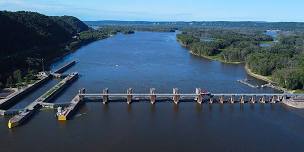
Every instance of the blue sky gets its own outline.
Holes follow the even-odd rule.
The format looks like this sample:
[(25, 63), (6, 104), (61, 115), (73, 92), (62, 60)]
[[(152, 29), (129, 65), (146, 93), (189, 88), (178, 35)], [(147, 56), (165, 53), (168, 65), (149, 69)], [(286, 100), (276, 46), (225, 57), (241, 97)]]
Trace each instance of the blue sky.
[(34, 11), (49, 15), (70, 15), (75, 16), (83, 20), (135, 20), (158, 21), (216, 21), (220, 20), (231, 21), (299, 21), (304, 22), (304, 0), (0, 0), (0, 10), (18, 11), (21, 10)]

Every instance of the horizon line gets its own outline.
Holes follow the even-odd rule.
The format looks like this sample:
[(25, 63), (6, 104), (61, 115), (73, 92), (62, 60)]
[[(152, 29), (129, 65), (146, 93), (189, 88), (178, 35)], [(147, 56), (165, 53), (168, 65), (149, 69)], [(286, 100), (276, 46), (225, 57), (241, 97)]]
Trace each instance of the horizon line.
[(121, 20), (111, 19), (109, 20), (82, 20), (80, 21), (89, 22), (111, 22), (109, 21), (116, 22), (148, 22), (153, 23), (157, 22), (162, 23), (170, 23), (182, 22), (186, 23), (197, 22), (245, 22), (262, 23), (304, 23), (304, 21), (263, 21), (247, 20), (200, 20), (186, 21), (178, 20), (174, 21), (158, 20), (152, 21), (154, 20)]

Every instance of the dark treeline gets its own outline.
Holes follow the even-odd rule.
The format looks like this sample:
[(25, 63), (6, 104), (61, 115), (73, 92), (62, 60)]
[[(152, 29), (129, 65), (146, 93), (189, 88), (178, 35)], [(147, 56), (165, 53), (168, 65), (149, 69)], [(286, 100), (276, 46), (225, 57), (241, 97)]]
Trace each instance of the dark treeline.
[[(253, 29), (255, 30), (243, 30), (221, 29), (206, 29), (188, 29), (177, 35), (177, 39), (181, 42), (180, 43), (191, 50), (193, 54), (200, 56), (215, 58), (225, 62), (243, 62), (254, 72), (260, 75), (267, 76), (272, 76), (272, 79), (280, 85), (289, 89), (303, 89), (304, 81), (304, 34), (301, 32), (279, 32), (279, 35), (274, 42), (273, 37), (266, 35), (264, 31)], [(265, 43), (270, 45), (266, 47), (261, 46)]]
[(0, 11), (0, 34), (1, 32), (0, 41), (1, 42), (0, 49), (0, 88), (5, 86), (10, 86), (21, 81), (20, 77), (23, 79), (28, 79), (36, 72), (42, 69), (43, 61), (46, 66), (51, 63), (54, 59), (58, 58), (83, 45), (98, 39), (106, 38), (110, 35), (109, 31), (103, 30), (101, 31), (90, 28), (84, 23), (75, 17), (69, 16), (46, 16), (38, 13), (21, 11), (17, 12)]
[(269, 29), (290, 30), (304, 30), (304, 23), (302, 22), (258, 22), (244, 21), (240, 22), (222, 21), (203, 21), (183, 22), (184, 21), (176, 22), (161, 22), (139, 21), (119, 21), (107, 20), (105, 21), (86, 21), (87, 24), (91, 26), (108, 26), (106, 25), (115, 26), (131, 26), (144, 27), (142, 26), (152, 27), (154, 26), (176, 28), (180, 29), (187, 28), (218, 28), (223, 29), (221, 28), (232, 29), (254, 29), (265, 30)]
[(114, 29), (119, 32), (127, 34), (134, 33), (134, 31), (142, 31), (159, 32), (174, 32), (178, 29), (172, 26), (153, 25), (98, 25), (97, 28), (104, 29)]

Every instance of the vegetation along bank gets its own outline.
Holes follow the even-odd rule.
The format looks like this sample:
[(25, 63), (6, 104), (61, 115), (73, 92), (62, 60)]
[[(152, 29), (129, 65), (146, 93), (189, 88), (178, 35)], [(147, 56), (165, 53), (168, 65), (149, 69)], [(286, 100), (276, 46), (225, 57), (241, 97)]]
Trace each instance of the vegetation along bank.
[(245, 63), (248, 70), (258, 78), (276, 83), (280, 86), (288, 89), (301, 91), (304, 87), (304, 32), (298, 31), (279, 31), (277, 36), (273, 37), (265, 34), (265, 31), (258, 30), (226, 29), (185, 29), (182, 33), (177, 35), (177, 40), (185, 47), (189, 49), (192, 54), (199, 56), (217, 60), (227, 63)]

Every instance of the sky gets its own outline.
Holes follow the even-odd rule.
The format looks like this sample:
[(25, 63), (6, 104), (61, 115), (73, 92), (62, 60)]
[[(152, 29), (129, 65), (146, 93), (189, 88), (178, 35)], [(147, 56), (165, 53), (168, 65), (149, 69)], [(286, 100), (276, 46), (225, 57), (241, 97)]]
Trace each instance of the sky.
[(69, 15), (77, 17), (85, 21), (108, 20), (141, 21), (267, 21), (274, 22), (279, 21), (304, 22), (304, 0), (0, 0), (0, 10), (17, 11), (21, 11), (21, 10), (38, 12), (47, 15), (55, 16)]

